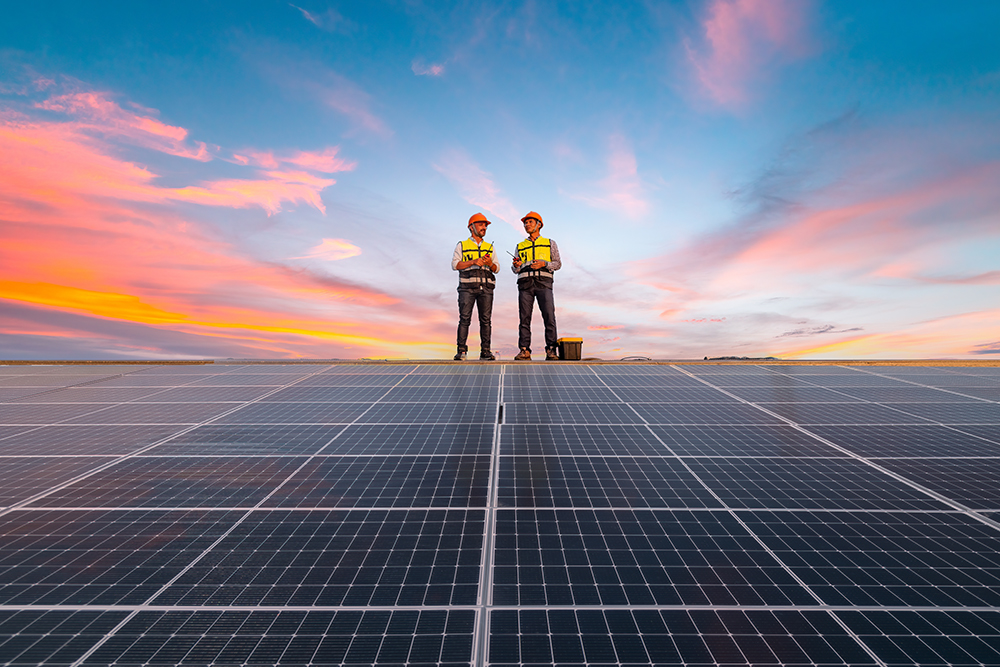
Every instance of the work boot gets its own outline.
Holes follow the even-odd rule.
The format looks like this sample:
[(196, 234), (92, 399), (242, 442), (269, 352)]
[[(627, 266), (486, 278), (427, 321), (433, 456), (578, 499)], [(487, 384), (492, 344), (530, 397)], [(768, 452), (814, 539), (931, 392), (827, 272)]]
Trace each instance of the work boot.
[(558, 355), (556, 348), (547, 348), (546, 351), (546, 361), (560, 360)]
[(496, 359), (495, 355), (491, 352), (487, 351), (481, 352), (479, 359), (482, 361), (495, 361)]
[(463, 350), (459, 350), (452, 360), (457, 361), (462, 361), (466, 360), (467, 354), (467, 352)]
[(527, 348), (521, 348), (519, 353), (514, 357), (514, 360), (519, 361), (530, 361), (531, 359), (530, 350)]

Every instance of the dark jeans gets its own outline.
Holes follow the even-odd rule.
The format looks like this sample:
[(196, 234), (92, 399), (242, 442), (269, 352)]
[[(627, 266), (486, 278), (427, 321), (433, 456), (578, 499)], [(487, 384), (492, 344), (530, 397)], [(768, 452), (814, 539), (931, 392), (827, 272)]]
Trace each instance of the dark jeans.
[(518, 283), (520, 324), (519, 329), (519, 348), (526, 348), (530, 350), (531, 340), (531, 323), (534, 300), (537, 299), (545, 330), (545, 346), (547, 351), (556, 347), (557, 334), (553, 293), (551, 285), (546, 285), (534, 279), (529, 278)]
[(459, 320), (457, 335), (457, 350), (464, 352), (468, 350), (467, 341), (471, 322), (473, 306), (475, 304), (478, 310), (482, 353), (489, 353), (491, 346), (491, 318), (493, 302), (493, 291), (485, 288), (466, 289), (461, 287), (458, 290)]

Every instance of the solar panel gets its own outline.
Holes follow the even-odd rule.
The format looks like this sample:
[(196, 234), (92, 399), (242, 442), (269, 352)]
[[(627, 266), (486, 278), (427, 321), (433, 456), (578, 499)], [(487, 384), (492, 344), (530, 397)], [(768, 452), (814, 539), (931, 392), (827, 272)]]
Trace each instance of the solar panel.
[(895, 367), (620, 364), (274, 364), (233, 362), (192, 366), (0, 366), (0, 664), (11, 665), (538, 665), (985, 665), (1000, 662), (1000, 367)]

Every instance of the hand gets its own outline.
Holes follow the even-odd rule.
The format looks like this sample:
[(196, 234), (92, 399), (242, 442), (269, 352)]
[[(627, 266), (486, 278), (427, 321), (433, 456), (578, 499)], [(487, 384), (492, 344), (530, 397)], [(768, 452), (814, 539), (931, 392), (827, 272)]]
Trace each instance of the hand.
[(512, 261), (513, 266), (515, 269), (519, 269), (521, 267), (522, 263), (520, 257), (514, 257)]
[(547, 263), (541, 260), (537, 260), (533, 262), (532, 261), (531, 267), (533, 270), (537, 270), (543, 268), (546, 264)]

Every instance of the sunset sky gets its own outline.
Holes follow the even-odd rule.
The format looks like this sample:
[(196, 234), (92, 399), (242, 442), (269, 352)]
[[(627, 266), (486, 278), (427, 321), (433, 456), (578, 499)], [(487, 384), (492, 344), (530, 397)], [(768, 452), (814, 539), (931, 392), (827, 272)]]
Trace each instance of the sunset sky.
[[(18, 3), (5, 7), (0, 25), (0, 359), (351, 358), (451, 358), (455, 344), (457, 274), (450, 269), (451, 251), (478, 210), (494, 221), (488, 233), (503, 258), (525, 236), (518, 218), (535, 209), (564, 256), (554, 287), (560, 336), (584, 337), (584, 356), (685, 359), (727, 355), (793, 358), (997, 358), (1000, 345), (1000, 2), (725, 0), (661, 2), (297, 2)], [(494, 348), (508, 358), (517, 352), (517, 294), (508, 261), (502, 261), (494, 309)], [(542, 324), (536, 311), (534, 349), (542, 349)]]

